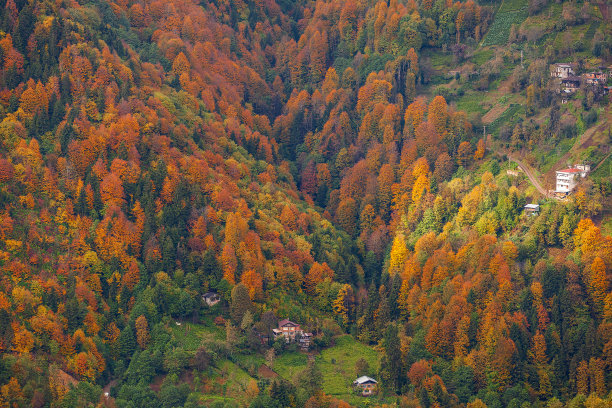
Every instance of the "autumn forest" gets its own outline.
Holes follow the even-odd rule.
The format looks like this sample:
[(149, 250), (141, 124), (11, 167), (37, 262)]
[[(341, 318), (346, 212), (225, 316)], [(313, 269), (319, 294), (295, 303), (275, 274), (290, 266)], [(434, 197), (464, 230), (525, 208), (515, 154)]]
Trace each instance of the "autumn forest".
[[(113, 0), (0, 0), (0, 407), (249, 407), (598, 408), (612, 405), (612, 119), (606, 87), (582, 87), (568, 100), (561, 98), (549, 67), (558, 62), (576, 63), (580, 72), (612, 64), (612, 25), (605, 2), (545, 0)], [(526, 162), (550, 186), (558, 166), (578, 158), (595, 170), (561, 201), (541, 194), (515, 164)], [(299, 324), (309, 341), (285, 339), (277, 330), (283, 318)], [(375, 394), (365, 398), (352, 381), (364, 375), (376, 380)], [(527, 203), (540, 204), (537, 215), (524, 214)], [(218, 296), (218, 304), (208, 304), (206, 293)]]

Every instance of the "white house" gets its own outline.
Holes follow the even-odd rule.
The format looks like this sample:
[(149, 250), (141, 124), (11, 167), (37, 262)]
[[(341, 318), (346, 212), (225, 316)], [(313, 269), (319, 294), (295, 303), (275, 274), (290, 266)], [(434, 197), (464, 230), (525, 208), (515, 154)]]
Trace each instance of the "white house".
[(363, 397), (364, 396), (371, 396), (376, 389), (377, 385), (377, 381), (370, 377), (366, 376), (362, 376), (353, 382), (353, 386), (355, 390), (360, 390)]
[(571, 64), (555, 64), (551, 74), (552, 77), (559, 78), (563, 79), (574, 75), (574, 73), (573, 68)]
[(586, 165), (576, 165), (573, 167), (562, 170), (556, 171), (556, 188), (555, 192), (560, 193), (570, 193), (576, 187), (577, 183), (580, 178), (585, 178), (590, 171), (590, 166)]

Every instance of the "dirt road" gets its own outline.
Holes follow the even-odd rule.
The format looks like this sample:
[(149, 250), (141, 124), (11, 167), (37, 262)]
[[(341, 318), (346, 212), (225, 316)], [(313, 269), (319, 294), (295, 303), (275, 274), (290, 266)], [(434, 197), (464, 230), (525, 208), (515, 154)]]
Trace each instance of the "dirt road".
[(535, 176), (530, 168), (522, 162), (516, 158), (508, 154), (508, 159), (516, 163), (519, 167), (526, 175), (531, 183), (543, 196), (547, 197), (548, 193), (542, 186), (539, 181)]

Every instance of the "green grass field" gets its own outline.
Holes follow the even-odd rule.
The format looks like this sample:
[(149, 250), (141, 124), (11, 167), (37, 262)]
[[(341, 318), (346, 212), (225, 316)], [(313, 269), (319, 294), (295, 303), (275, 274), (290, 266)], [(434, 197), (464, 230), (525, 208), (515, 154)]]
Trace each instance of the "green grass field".
[(290, 381), (294, 378), (296, 374), (305, 369), (307, 365), (308, 359), (306, 355), (302, 353), (298, 352), (286, 352), (276, 358), (273, 368), (275, 372), (279, 374), (282, 377)]
[[(323, 383), (322, 388), (325, 393), (346, 401), (355, 406), (371, 406), (373, 398), (363, 398), (352, 393), (351, 384), (356, 379), (355, 364), (362, 357), (368, 362), (373, 376), (378, 372), (380, 364), (380, 357), (378, 352), (371, 347), (358, 342), (355, 338), (349, 335), (344, 335), (335, 339), (335, 345), (323, 351), (316, 357), (315, 361), (323, 376)], [(287, 380), (293, 380), (299, 372), (305, 369), (308, 363), (308, 355), (298, 352), (290, 352), (280, 355), (274, 362), (274, 371)]]
[(491, 59), (494, 55), (494, 51), (490, 49), (479, 49), (478, 51), (474, 52), (474, 53), (470, 59), (470, 61), (479, 66), (483, 65), (483, 64)]
[[(600, 166), (596, 171), (591, 174), (592, 179), (597, 179), (609, 177), (612, 177), (612, 156), (608, 156), (607, 158)], [(611, 222), (611, 227), (612, 225), (612, 220)]]
[(350, 393), (350, 387), (352, 383), (356, 378), (355, 363), (362, 357), (367, 361), (373, 374), (379, 371), (379, 354), (374, 349), (356, 341), (351, 335), (345, 335), (337, 339), (334, 346), (321, 352), (320, 356), (316, 360), (323, 374), (324, 381), (323, 386), (324, 392), (339, 397)]
[(501, 45), (507, 43), (511, 27), (513, 24), (520, 25), (528, 16), (528, 12), (527, 8), (528, 4), (528, 0), (504, 0), (496, 14), (493, 22), (482, 42), (482, 46), (495, 45)]
[(191, 324), (193, 323), (182, 322), (180, 326), (173, 322), (171, 328), (174, 337), (179, 343), (183, 345), (184, 349), (190, 351), (196, 350), (200, 346), (202, 339), (203, 333), (211, 333), (218, 339), (223, 339), (225, 336), (224, 330), (213, 325)]
[(511, 119), (518, 117), (517, 115), (521, 109), (523, 109), (522, 105), (516, 104), (510, 104), (509, 108), (500, 116), (490, 124), (490, 132), (497, 132), (501, 124), (508, 123), (512, 124), (516, 122)]
[(456, 100), (457, 109), (468, 113), (475, 113), (482, 114), (486, 113), (482, 106), (483, 99), (481, 94), (471, 91), (466, 93), (461, 97)]
[(250, 383), (256, 380), (230, 360), (224, 360), (219, 363), (214, 375), (208, 379), (212, 387), (208, 393), (201, 396), (201, 400), (214, 401), (221, 400), (226, 402), (231, 401), (240, 401), (239, 406), (244, 406), (248, 401), (247, 390)]
[(445, 72), (449, 69), (448, 67), (452, 65), (453, 57), (451, 53), (434, 52), (431, 50), (426, 48), (422, 50), (422, 54), (420, 58), (429, 58), (432, 65), (435, 69), (439, 69)]
[(564, 139), (560, 141), (556, 144), (552, 150), (548, 151), (542, 151), (535, 155), (537, 163), (538, 163), (537, 167), (540, 172), (544, 173), (550, 170), (553, 165), (567, 153), (571, 149), (575, 142), (576, 138), (571, 138), (569, 139)]

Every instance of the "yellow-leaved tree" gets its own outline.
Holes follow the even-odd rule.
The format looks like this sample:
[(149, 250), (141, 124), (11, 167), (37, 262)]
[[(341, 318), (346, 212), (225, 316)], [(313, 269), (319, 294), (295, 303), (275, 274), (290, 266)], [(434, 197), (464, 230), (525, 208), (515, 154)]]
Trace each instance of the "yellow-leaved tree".
[(354, 303), (354, 294), (351, 285), (347, 284), (344, 284), (339, 291), (337, 296), (333, 303), (333, 309), (335, 313), (341, 317), (343, 322), (345, 326), (349, 324)]
[(389, 273), (392, 277), (396, 274), (401, 273), (408, 254), (408, 250), (406, 246), (404, 235), (400, 233), (394, 239), (391, 250), (390, 254), (389, 265)]

